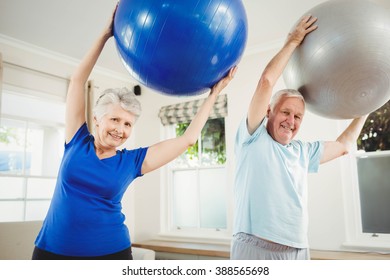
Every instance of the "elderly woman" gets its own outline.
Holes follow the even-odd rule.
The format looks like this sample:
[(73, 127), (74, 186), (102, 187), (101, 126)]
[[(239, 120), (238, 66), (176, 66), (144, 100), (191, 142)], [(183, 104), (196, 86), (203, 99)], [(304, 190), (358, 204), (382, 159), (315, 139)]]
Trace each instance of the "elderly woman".
[(136, 121), (141, 112), (141, 108), (133, 93), (123, 89), (107, 89), (99, 98), (94, 109), (94, 136), (88, 129), (85, 118), (84, 86), (105, 44), (113, 34), (112, 30), (115, 8), (108, 25), (77, 68), (71, 79), (67, 95), (66, 112), (65, 151), (59, 172), (55, 190), (51, 205), (35, 244), (33, 259), (132, 259), (131, 244), (128, 229), (124, 223), (125, 218), (121, 211), (121, 200), (129, 184), (136, 178), (154, 170), (168, 163), (184, 152), (187, 148), (195, 143), (206, 121), (219, 93), (233, 78), (236, 68), (232, 68), (227, 76), (212, 87), (210, 94), (184, 134), (179, 137), (160, 142), (151, 146), (130, 150), (118, 150), (117, 148), (129, 138)]

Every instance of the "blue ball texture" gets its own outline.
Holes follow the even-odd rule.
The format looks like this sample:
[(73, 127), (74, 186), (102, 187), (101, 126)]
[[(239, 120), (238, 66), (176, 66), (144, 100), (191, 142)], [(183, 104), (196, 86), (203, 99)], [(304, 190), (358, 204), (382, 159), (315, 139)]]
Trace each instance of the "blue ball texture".
[(230, 68), (238, 64), (246, 45), (247, 35), (247, 19), (245, 10), (241, 0), (121, 0), (117, 9), (114, 21), (114, 36), (119, 56), (129, 73), (140, 83), (163, 94), (188, 96), (204, 93), (223, 77), (227, 74)]

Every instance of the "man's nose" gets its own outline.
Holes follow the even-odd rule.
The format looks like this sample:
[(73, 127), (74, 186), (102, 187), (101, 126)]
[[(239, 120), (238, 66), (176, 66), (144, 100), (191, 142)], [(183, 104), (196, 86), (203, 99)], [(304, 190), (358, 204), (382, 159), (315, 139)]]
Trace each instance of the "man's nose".
[(290, 124), (294, 124), (295, 120), (295, 119), (294, 115), (290, 114), (289, 114), (287, 118), (287, 119)]

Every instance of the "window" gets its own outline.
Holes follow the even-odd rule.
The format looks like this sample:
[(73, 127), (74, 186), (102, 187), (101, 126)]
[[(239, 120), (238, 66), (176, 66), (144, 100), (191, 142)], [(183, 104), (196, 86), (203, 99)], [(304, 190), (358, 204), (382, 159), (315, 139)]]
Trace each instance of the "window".
[(389, 101), (379, 109), (371, 113), (368, 117), (360, 135), (357, 142), (359, 150), (363, 150), (367, 152), (376, 151), (381, 151), (390, 150), (390, 101)]
[(374, 236), (380, 233), (385, 234), (390, 234), (390, 163), (390, 152), (384, 152), (380, 153), (376, 152), (369, 155), (363, 154), (357, 156), (358, 178), (359, 185), (360, 207), (362, 228), (362, 232), (371, 234)]
[[(228, 238), (230, 227), (227, 217), (227, 182), (226, 165), (225, 117), (227, 113), (227, 99), (226, 95), (220, 95), (217, 100), (209, 119), (206, 123), (196, 144), (191, 147), (174, 161), (164, 168), (163, 182), (164, 200), (162, 208), (162, 233), (170, 236), (215, 239)], [(196, 100), (189, 102), (163, 107), (159, 115), (164, 126), (164, 138), (176, 137), (182, 135), (195, 115), (204, 100)]]
[[(208, 120), (203, 129), (199, 141), (191, 147), (175, 161), (177, 166), (186, 166), (186, 167), (203, 165), (204, 166), (223, 165), (226, 161), (225, 129), (224, 118), (220, 118), (216, 119), (212, 119)], [(189, 122), (185, 123), (180, 123), (175, 125), (175, 133), (177, 137), (183, 134), (189, 125)]]
[[(224, 118), (208, 120), (196, 144), (188, 149), (188, 150), (169, 165), (168, 172), (169, 180), (171, 183), (169, 186), (171, 195), (170, 200), (169, 211), (171, 214), (171, 223), (170, 228), (173, 230), (198, 230), (203, 229), (216, 231), (227, 230), (226, 203), (226, 170), (225, 166), (226, 158), (225, 129)], [(166, 129), (174, 129), (176, 136), (182, 135), (190, 123), (181, 123), (172, 126)]]
[(56, 177), (64, 148), (64, 127), (63, 123), (64, 103), (19, 94), (11, 92), (3, 92), (2, 104), (3, 108), (0, 123), (0, 221), (15, 221), (42, 220), (46, 215), (55, 185)]
[(390, 101), (383, 106), (369, 115), (360, 135), (358, 141), (358, 149), (368, 152), (357, 156), (358, 175), (362, 229), (363, 232), (375, 235), (379, 233), (390, 234), (390, 176), (388, 171), (390, 170), (390, 153), (385, 151), (390, 149)]
[(351, 171), (355, 179), (352, 183), (348, 191), (352, 194), (347, 203), (350, 209), (349, 226), (350, 232), (347, 245), (351, 244), (358, 247), (377, 248), (380, 250), (386, 250), (390, 249), (390, 211), (390, 186), (389, 182), (390, 158), (390, 100), (380, 108), (369, 115), (358, 139), (357, 143), (358, 151), (352, 156), (350, 156), (352, 169)]

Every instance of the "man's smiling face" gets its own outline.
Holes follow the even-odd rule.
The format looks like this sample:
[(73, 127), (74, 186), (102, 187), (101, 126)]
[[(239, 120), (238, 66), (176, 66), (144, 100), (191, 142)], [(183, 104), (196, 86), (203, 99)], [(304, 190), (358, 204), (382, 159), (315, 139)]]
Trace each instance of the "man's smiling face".
[(288, 145), (298, 132), (304, 115), (305, 110), (305, 106), (303, 101), (299, 98), (295, 97), (289, 97), (283, 96), (276, 105), (272, 111), (269, 107), (267, 113), (268, 120), (267, 125), (267, 130), (271, 137), (276, 141), (283, 145)]

